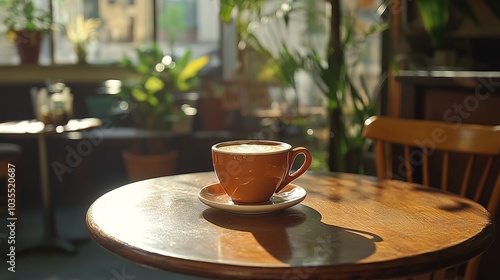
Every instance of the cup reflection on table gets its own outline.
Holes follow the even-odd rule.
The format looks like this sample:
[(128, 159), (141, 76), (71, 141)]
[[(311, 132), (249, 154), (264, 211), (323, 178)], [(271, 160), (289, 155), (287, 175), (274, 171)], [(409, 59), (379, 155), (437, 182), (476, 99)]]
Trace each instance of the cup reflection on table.
[[(221, 186), (234, 203), (251, 204), (268, 202), (274, 193), (278, 192), (291, 182), (306, 172), (312, 161), (312, 157), (309, 151), (304, 147), (299, 147), (293, 148), (289, 143), (265, 140), (240, 140), (219, 143), (212, 146), (212, 159), (215, 172)], [(303, 155), (304, 159), (303, 163), (297, 170), (290, 174), (293, 163), (298, 155)]]

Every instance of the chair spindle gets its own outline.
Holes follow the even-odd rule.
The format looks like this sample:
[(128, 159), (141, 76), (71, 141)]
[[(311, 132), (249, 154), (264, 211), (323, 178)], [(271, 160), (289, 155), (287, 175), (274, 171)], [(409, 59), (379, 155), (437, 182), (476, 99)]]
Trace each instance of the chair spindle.
[(448, 178), (448, 174), (449, 156), (449, 152), (447, 151), (445, 151), (443, 155), (443, 162), (441, 178), (441, 189), (445, 191), (447, 190)]
[(422, 159), (423, 167), (422, 165), (423, 179), (423, 184), (427, 186), (429, 186), (429, 164), (428, 157), (429, 157), (428, 153), (428, 149), (425, 147), (423, 147), (422, 150)]
[(479, 201), (480, 198), (482, 194), (483, 190), (485, 184), (489, 173), (492, 166), (494, 156), (488, 156), (487, 162), (483, 171), (479, 184), (475, 193), (474, 198), (475, 201)]
[(470, 176), (473, 164), (475, 159), (475, 155), (470, 155), (468, 158), (468, 160), (463, 178), (462, 183), (461, 189), (460, 191), (460, 195), (465, 197), (467, 194), (467, 188), (469, 185)]
[(404, 145), (404, 151), (405, 165), (406, 177), (408, 182), (413, 183), (413, 168), (411, 164), (410, 157), (410, 148), (408, 145)]

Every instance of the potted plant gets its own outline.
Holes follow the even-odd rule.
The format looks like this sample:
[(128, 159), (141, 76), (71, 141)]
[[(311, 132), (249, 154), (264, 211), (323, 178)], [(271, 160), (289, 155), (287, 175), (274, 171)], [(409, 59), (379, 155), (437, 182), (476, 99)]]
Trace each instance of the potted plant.
[(41, 43), (43, 35), (51, 30), (52, 19), (49, 12), (48, 12), (36, 7), (32, 0), (2, 0), (0, 4), (4, 9), (4, 15), (3, 20), (7, 29), (7, 33), (9, 40), (15, 44), (20, 58), (21, 64), (37, 64), (39, 57), (41, 47)]
[(96, 39), (98, 33), (98, 29), (100, 25), (100, 21), (94, 18), (84, 19), (82, 15), (79, 15), (71, 22), (66, 26), (67, 36), (72, 45), (74, 51), (77, 56), (77, 64), (86, 64), (87, 50), (87, 46), (91, 41)]
[[(129, 79), (123, 82), (120, 92), (119, 97), (128, 103), (130, 116), (140, 132), (138, 139), (129, 150), (124, 150), (123, 155), (130, 180), (136, 180), (170, 174), (175, 170), (176, 151), (172, 149), (167, 140), (171, 134), (172, 125), (182, 117), (182, 111), (176, 110), (175, 103), (176, 95), (190, 90), (198, 84), (197, 74), (208, 62), (208, 57), (204, 56), (191, 60), (191, 51), (189, 50), (181, 57), (175, 61), (170, 55), (165, 55), (155, 43), (150, 46), (136, 48), (137, 61), (125, 56), (122, 60), (122, 65), (131, 70), (132, 74)], [(145, 162), (149, 159), (153, 160), (153, 166), (148, 166)], [(138, 172), (134, 167), (135, 163), (142, 171)]]

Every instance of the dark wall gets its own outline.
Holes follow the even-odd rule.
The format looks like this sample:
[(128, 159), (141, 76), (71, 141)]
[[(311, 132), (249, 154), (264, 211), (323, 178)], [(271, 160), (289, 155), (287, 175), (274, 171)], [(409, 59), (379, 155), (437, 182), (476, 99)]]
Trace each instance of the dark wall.
[[(32, 88), (41, 88), (46, 86), (42, 83), (33, 83), (31, 84), (4, 84), (0, 85), (0, 121), (18, 120), (31, 119), (35, 117), (33, 112), (33, 106), (30, 93)], [(77, 118), (87, 117), (89, 113), (86, 103), (89, 97), (96, 96), (102, 86), (100, 83), (92, 83), (82, 84), (68, 83), (67, 86), (69, 86), (74, 96), (74, 116)]]

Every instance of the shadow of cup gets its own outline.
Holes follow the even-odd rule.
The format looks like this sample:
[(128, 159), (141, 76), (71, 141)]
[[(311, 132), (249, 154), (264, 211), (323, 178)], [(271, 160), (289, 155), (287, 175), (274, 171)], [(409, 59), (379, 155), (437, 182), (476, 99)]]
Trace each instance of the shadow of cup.
[[(334, 263), (345, 263), (354, 262), (367, 257), (375, 252), (375, 243), (382, 241), (381, 237), (368, 232), (326, 224), (321, 221), (321, 214), (315, 210), (305, 205), (298, 205), (291, 208), (272, 213), (260, 215), (243, 215), (233, 214), (210, 208), (203, 211), (202, 215), (209, 222), (215, 225), (229, 230), (227, 234), (221, 235), (219, 249), (222, 257), (234, 260), (273, 262), (279, 261), (291, 265), (309, 266), (330, 265)], [(240, 233), (245, 231), (248, 235)]]
[(235, 256), (241, 253), (247, 254), (248, 250), (235, 249), (235, 245), (238, 247), (253, 246), (252, 236), (265, 250), (281, 259), (289, 258), (291, 254), (291, 247), (287, 229), (298, 226), (305, 221), (306, 217), (301, 211), (292, 208), (272, 213), (257, 215), (241, 215), (229, 213), (215, 209), (210, 208), (205, 210), (202, 214), (205, 219), (211, 223), (220, 227), (236, 231), (249, 233), (249, 236), (238, 234), (229, 234), (221, 236), (221, 249), (226, 257), (231, 254), (232, 258), (237, 257), (238, 259), (245, 258), (245, 256)]

